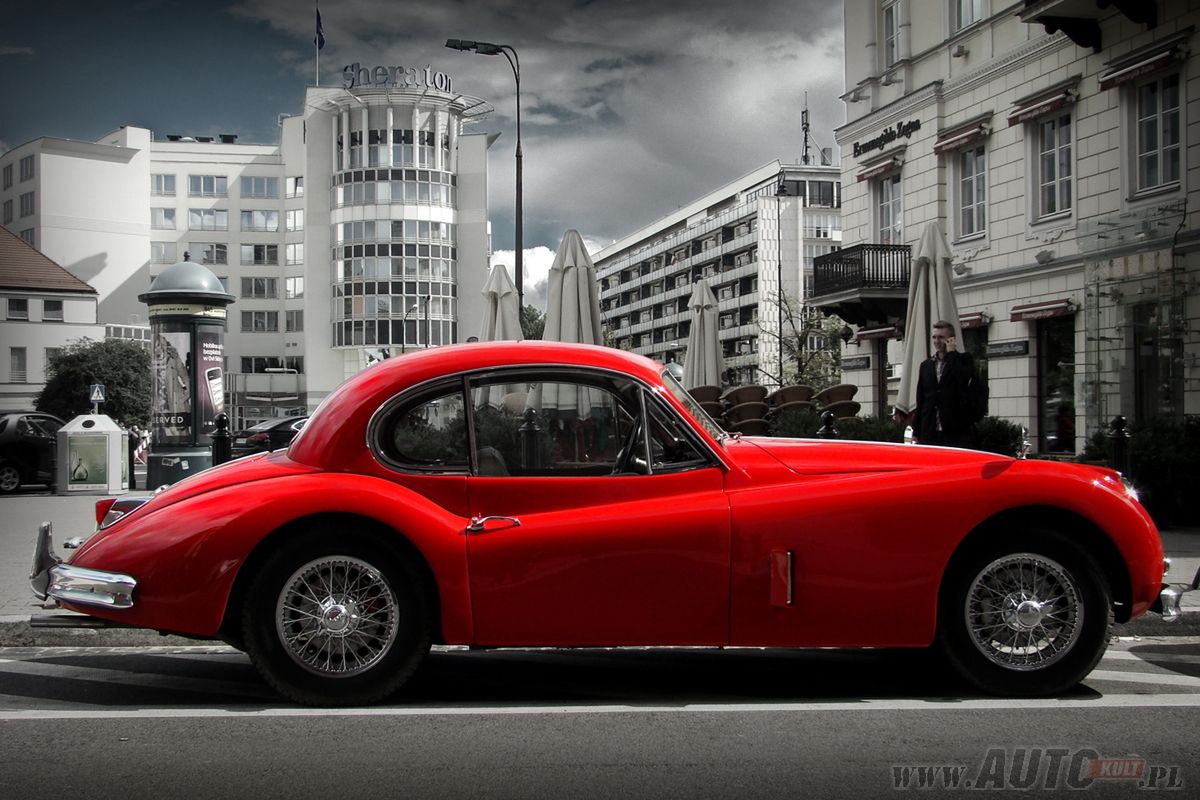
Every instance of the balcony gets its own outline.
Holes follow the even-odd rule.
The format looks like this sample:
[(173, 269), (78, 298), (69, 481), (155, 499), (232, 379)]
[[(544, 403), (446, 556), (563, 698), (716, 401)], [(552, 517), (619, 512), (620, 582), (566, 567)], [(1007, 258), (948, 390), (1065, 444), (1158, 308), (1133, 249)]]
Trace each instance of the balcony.
[(814, 258), (813, 279), (813, 293), (809, 303), (858, 326), (870, 323), (893, 323), (905, 317), (910, 269), (910, 246), (904, 245), (860, 244)]

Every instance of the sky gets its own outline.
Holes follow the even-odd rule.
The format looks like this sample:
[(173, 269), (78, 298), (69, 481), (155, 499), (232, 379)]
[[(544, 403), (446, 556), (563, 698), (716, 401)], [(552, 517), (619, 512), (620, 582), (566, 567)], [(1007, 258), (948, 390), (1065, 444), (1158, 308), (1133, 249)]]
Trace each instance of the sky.
[[(431, 66), (452, 76), (456, 90), (488, 101), (496, 111), (470, 129), (501, 134), (489, 153), (489, 207), (496, 263), (513, 264), (516, 82), (505, 59), (445, 49), (448, 37), (508, 44), (520, 54), (526, 302), (543, 307), (546, 275), (564, 231), (578, 229), (592, 253), (774, 159), (798, 164), (803, 148), (801, 114), (807, 93), (813, 147), (834, 147), (833, 130), (843, 124), (842, 3), (825, 0), (574, 0), (321, 0), (320, 9), (326, 43), (321, 53), (321, 85), (339, 85), (346, 64)], [(278, 143), (278, 115), (300, 113), (306, 87), (316, 80), (314, 3), (309, 0), (244, 0), (198, 3), (182, 0), (40, 0), (7, 0), (0, 45), (0, 152), (42, 136), (95, 140), (127, 123), (147, 127), (157, 135), (237, 133), (242, 143)]]

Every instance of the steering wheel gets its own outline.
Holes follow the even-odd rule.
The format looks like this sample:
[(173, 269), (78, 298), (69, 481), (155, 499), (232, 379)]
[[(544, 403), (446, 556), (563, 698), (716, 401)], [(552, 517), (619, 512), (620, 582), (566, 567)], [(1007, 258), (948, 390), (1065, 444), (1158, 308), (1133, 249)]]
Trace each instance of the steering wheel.
[(644, 457), (644, 453), (640, 454), (638, 445), (642, 443), (641, 428), (641, 423), (639, 422), (634, 425), (624, 441), (617, 455), (613, 474), (633, 473), (638, 474), (649, 474), (648, 465)]

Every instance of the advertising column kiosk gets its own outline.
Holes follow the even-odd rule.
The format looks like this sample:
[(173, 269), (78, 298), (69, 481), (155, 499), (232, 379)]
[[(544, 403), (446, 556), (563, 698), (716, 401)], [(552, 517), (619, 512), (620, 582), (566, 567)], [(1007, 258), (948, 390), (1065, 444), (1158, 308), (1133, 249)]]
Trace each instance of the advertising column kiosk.
[(151, 489), (183, 479), (212, 465), (211, 435), (215, 428), (215, 418), (224, 408), (224, 333), (227, 307), (236, 298), (226, 292), (219, 280), (208, 268), (189, 260), (189, 254), (184, 253), (184, 260), (167, 268), (154, 280), (149, 291), (139, 296), (139, 300), (147, 304), (151, 330), (153, 391), (151, 443), (147, 463), (147, 488)]

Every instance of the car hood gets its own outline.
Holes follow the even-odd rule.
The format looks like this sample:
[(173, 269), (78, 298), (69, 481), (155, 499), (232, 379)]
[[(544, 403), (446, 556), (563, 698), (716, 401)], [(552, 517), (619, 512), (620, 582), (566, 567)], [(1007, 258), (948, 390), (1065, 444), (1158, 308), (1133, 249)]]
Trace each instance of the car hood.
[(791, 471), (803, 475), (853, 474), (889, 472), (1001, 462), (1010, 462), (1015, 459), (993, 453), (953, 448), (853, 441), (831, 441), (766, 437), (742, 437), (742, 441), (751, 443), (773, 456)]

